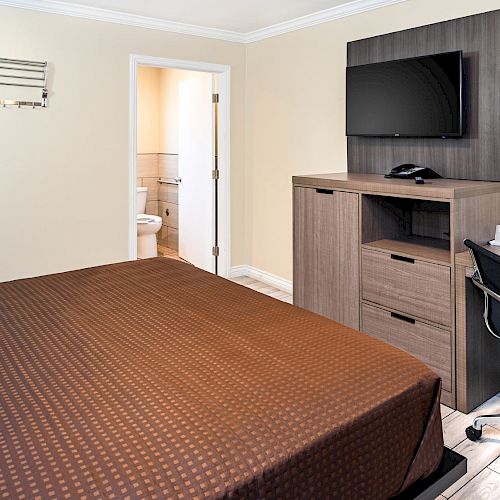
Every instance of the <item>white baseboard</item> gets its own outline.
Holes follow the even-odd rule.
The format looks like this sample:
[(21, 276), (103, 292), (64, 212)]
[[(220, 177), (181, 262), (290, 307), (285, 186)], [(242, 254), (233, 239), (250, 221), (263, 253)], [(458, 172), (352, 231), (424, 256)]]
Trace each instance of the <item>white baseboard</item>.
[(245, 276), (255, 279), (281, 290), (291, 294), (293, 293), (293, 282), (273, 274), (263, 271), (251, 266), (245, 265), (231, 267), (230, 278), (235, 278)]

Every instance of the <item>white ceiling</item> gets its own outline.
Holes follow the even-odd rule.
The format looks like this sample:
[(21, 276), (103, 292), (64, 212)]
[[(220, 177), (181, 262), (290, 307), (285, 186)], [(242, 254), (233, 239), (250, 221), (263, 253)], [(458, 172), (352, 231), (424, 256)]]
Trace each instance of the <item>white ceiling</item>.
[(60, 0), (61, 3), (85, 5), (83, 6), (94, 7), (170, 21), (230, 31), (243, 34), (324, 10), (351, 3), (351, 0)]

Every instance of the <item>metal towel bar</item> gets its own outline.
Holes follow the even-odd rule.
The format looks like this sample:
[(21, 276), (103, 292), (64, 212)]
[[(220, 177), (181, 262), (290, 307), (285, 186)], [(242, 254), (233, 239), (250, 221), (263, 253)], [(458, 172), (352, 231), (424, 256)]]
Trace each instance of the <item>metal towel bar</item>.
[[(40, 101), (8, 99), (0, 99), (0, 106), (5, 108), (12, 106), (20, 108), (26, 106), (34, 108), (39, 107), (46, 107), (48, 94), (47, 85), (47, 62), (0, 58), (0, 85), (7, 86), (42, 89), (42, 95)], [(33, 77), (33, 72), (39, 75)], [(43, 83), (36, 84), (37, 81)]]

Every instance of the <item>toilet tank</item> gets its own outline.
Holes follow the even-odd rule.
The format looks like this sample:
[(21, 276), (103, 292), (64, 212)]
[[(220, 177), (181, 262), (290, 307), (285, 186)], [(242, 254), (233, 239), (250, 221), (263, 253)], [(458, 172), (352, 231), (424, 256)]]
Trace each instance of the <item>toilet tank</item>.
[(136, 214), (145, 214), (146, 208), (147, 193), (148, 189), (147, 187), (137, 187), (136, 211)]

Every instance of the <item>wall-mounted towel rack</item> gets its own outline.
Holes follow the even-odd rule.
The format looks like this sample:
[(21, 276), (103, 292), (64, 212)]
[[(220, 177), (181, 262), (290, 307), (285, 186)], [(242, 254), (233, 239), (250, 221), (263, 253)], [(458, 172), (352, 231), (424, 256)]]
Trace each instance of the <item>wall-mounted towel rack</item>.
[(8, 99), (0, 99), (0, 107), (6, 107), (14, 106), (19, 108), (27, 106), (33, 108), (40, 107), (46, 107), (48, 94), (47, 85), (47, 62), (0, 58), (0, 86), (7, 86), (41, 89), (41, 101)]

